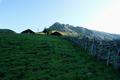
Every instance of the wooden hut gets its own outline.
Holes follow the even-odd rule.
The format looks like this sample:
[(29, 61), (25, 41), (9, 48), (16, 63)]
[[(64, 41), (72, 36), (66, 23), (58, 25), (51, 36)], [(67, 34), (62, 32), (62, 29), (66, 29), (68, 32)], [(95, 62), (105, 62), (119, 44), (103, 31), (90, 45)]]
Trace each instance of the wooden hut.
[(22, 32), (20, 33), (23, 34), (35, 34), (35, 32), (29, 29), (25, 30)]
[(56, 31), (56, 32), (51, 33), (51, 35), (59, 36), (63, 36), (62, 35), (61, 33)]

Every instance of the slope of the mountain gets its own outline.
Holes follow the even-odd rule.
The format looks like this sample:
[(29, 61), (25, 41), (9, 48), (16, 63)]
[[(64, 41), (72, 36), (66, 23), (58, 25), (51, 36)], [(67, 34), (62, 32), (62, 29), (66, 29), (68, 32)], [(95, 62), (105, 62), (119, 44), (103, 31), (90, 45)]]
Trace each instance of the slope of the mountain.
[(9, 29), (0, 29), (0, 34), (14, 34), (15, 32)]
[(50, 27), (49, 29), (51, 30), (55, 30), (63, 32), (69, 32), (69, 33), (73, 35), (71, 36), (82, 36), (80, 35), (88, 37), (89, 38), (96, 38), (102, 40), (111, 40), (120, 38), (120, 35), (107, 33), (98, 31), (91, 30), (81, 27), (75, 27), (71, 25), (67, 24), (62, 24), (57, 22), (51, 26)]
[(60, 37), (51, 36), (35, 35), (22, 35), (15, 34), (17, 35), (0, 35), (0, 79), (3, 80), (119, 80), (120, 78), (118, 73), (114, 71), (111, 67), (107, 66), (103, 63), (98, 61), (89, 55), (86, 51), (81, 48), (76, 46), (70, 42)]

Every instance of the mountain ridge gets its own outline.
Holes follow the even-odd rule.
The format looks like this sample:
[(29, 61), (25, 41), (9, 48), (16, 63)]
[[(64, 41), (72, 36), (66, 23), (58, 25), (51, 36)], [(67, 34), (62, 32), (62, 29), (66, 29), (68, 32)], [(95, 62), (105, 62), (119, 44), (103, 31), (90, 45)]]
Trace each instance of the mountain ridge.
[(76, 26), (76, 27), (72, 25), (66, 24), (62, 24), (58, 22), (55, 23), (47, 29), (51, 30), (55, 30), (63, 32), (68, 32), (72, 34), (72, 36), (77, 36), (78, 37), (82, 35), (83, 36), (85, 36), (89, 38), (95, 38), (101, 40), (109, 40), (120, 39), (120, 35), (118, 34), (114, 34), (100, 31), (88, 29), (83, 27)]

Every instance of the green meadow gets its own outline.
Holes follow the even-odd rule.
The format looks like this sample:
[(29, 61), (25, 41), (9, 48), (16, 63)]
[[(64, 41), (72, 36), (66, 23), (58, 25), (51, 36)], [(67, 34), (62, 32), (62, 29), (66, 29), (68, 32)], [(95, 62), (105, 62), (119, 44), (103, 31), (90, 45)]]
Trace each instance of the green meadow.
[(61, 37), (54, 36), (40, 35), (34, 35), (16, 34), (1, 34), (0, 37), (0, 80), (120, 80), (120, 76), (112, 67), (108, 66), (103, 62), (97, 60), (93, 57), (89, 55), (89, 53), (80, 47), (75, 45), (72, 43), (66, 40)]

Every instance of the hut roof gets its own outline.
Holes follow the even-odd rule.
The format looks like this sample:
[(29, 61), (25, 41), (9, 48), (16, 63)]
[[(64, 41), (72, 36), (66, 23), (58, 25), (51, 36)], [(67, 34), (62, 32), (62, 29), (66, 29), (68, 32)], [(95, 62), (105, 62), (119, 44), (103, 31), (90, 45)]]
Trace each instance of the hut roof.
[(22, 32), (20, 33), (25, 34), (35, 34), (35, 32), (29, 29), (25, 30)]
[(62, 34), (61, 33), (56, 31), (56, 32), (51, 33), (51, 35), (62, 36)]

